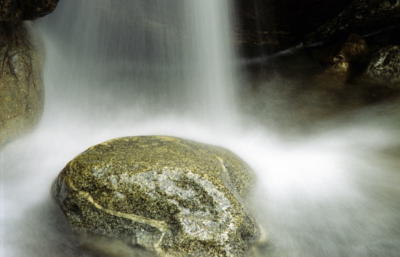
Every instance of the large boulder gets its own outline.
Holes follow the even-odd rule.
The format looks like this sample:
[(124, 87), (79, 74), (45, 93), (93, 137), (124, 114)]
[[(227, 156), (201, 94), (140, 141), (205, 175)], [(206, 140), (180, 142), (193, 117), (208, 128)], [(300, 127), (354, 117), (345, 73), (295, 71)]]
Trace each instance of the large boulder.
[[(248, 166), (230, 151), (218, 147), (172, 137), (158, 136), (120, 138), (105, 142), (90, 148), (68, 163), (58, 177), (52, 188), (54, 197), (72, 226), (82, 237), (105, 238), (94, 248), (109, 251), (115, 246), (115, 238), (133, 251), (132, 257), (144, 250), (157, 256), (174, 256), (178, 257), (203, 256), (237, 257), (246, 255), (258, 237), (258, 228), (246, 209), (243, 201), (247, 198), (252, 182), (252, 174)], [(110, 246), (104, 246), (106, 242), (110, 242)]]
[(42, 112), (43, 104), (43, 88), (41, 72), (42, 66), (42, 61), (38, 52), (36, 46), (25, 25), (0, 24), (0, 121), (0, 146), (17, 135), (27, 130), (36, 124)]
[(58, 0), (22, 0), (24, 1), (18, 0), (0, 0), (0, 21), (15, 22), (23, 20), (32, 20), (43, 16), (48, 14), (54, 10), (57, 6)]

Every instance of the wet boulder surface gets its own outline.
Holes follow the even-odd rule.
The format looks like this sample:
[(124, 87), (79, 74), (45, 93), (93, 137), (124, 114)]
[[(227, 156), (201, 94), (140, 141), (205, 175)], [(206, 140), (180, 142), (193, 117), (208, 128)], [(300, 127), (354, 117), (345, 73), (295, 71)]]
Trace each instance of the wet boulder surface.
[[(68, 163), (58, 177), (53, 186), (53, 195), (74, 230), (86, 238), (96, 238), (97, 242), (121, 242), (132, 250), (132, 256), (145, 256), (150, 253), (156, 256), (246, 256), (259, 236), (258, 227), (248, 212), (244, 204), (252, 184), (252, 173), (247, 165), (231, 152), (222, 148), (173, 137), (153, 136), (119, 138), (105, 142), (90, 148)], [(107, 247), (100, 243), (101, 247), (110, 250), (113, 246)]]
[(33, 20), (50, 13), (57, 7), (58, 0), (1, 0), (0, 3), (0, 146), (3, 146), (23, 133), (28, 131), (37, 124), (42, 114), (44, 99), (42, 78), (43, 60), (42, 48), (39, 43), (37, 35), (30, 29), (31, 24), (25, 20)]
[(37, 43), (30, 34), (26, 25), (22, 24), (16, 26), (12, 25), (0, 24), (0, 145), (4, 145), (18, 135), (34, 126), (38, 121), (42, 113), (44, 100), (42, 76), (42, 59), (36, 47)]

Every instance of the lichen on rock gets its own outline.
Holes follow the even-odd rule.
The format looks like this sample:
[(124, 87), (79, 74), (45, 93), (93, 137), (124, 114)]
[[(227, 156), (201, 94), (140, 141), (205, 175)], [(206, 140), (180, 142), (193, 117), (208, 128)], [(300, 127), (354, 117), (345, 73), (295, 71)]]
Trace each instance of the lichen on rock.
[(90, 148), (66, 165), (53, 186), (53, 194), (72, 227), (80, 234), (106, 237), (120, 240), (133, 249), (140, 248), (159, 256), (219, 256), (234, 257), (245, 256), (259, 236), (258, 227), (248, 212), (243, 202), (246, 199), (252, 183), (252, 174), (248, 166), (231, 152), (222, 148), (172, 137), (147, 136), (145, 137), (128, 137), (111, 140)]

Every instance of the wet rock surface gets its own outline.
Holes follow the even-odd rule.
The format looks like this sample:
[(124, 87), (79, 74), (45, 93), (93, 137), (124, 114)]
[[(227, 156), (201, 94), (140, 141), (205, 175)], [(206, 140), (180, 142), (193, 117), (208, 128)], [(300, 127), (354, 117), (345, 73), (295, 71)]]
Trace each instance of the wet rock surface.
[(369, 64), (366, 71), (366, 78), (370, 79), (372, 83), (373, 82), (380, 84), (387, 87), (391, 87), (398, 88), (400, 83), (400, 46), (389, 46), (381, 49), (373, 55)]
[(222, 148), (172, 137), (149, 136), (145, 137), (129, 137), (111, 140), (90, 148), (70, 162), (63, 170), (53, 186), (53, 194), (70, 224), (85, 240), (93, 248), (111, 251), (112, 247), (99, 247), (105, 244), (96, 242), (122, 242), (125, 247), (136, 249), (159, 256), (245, 256), (258, 238), (258, 228), (243, 204), (252, 186), (252, 174), (247, 165), (232, 153)]
[(46, 15), (53, 11), (57, 7), (58, 0), (0, 0), (0, 21), (15, 22), (23, 20), (32, 20)]
[(42, 61), (40, 55), (36, 49), (36, 42), (30, 35), (26, 26), (21, 24), (17, 26), (6, 24), (0, 24), (0, 122), (0, 145), (2, 145), (18, 135), (34, 126), (38, 121), (41, 115), (43, 107), (43, 92), (42, 75), (41, 71), (42, 67)]
[(43, 55), (38, 51), (40, 47), (38, 39), (29, 28), (31, 26), (23, 20), (33, 20), (43, 16), (53, 11), (57, 7), (58, 0), (1, 0), (0, 3), (0, 146), (4, 144), (23, 132), (27, 131), (37, 123), (42, 113), (44, 99), (42, 80)]

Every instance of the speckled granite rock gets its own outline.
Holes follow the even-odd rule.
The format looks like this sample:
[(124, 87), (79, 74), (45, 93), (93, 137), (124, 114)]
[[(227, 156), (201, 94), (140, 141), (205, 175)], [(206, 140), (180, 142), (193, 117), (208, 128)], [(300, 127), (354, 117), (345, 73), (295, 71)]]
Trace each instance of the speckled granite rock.
[(120, 239), (132, 247), (142, 248), (159, 256), (219, 256), (234, 257), (245, 256), (258, 237), (258, 229), (252, 218), (248, 214), (242, 202), (246, 198), (252, 182), (252, 175), (247, 165), (232, 153), (222, 148), (172, 137), (148, 136), (144, 137), (128, 137), (108, 141), (90, 148), (68, 163), (59, 176), (53, 186), (53, 194), (73, 228), (81, 234), (91, 234)]
[(58, 0), (0, 0), (0, 21), (14, 22), (24, 20), (30, 20), (41, 17), (53, 11), (57, 7)]
[(400, 46), (390, 46), (382, 49), (377, 52), (372, 58), (370, 62), (366, 71), (366, 77), (372, 81), (376, 83), (383, 84), (388, 87), (392, 87), (399, 88), (400, 80)]
[(19, 134), (29, 129), (36, 124), (41, 115), (43, 106), (43, 88), (41, 75), (42, 61), (32, 41), (34, 41), (27, 31), (27, 28), (23, 25), (8, 27), (8, 25), (0, 24), (0, 115), (0, 146)]

